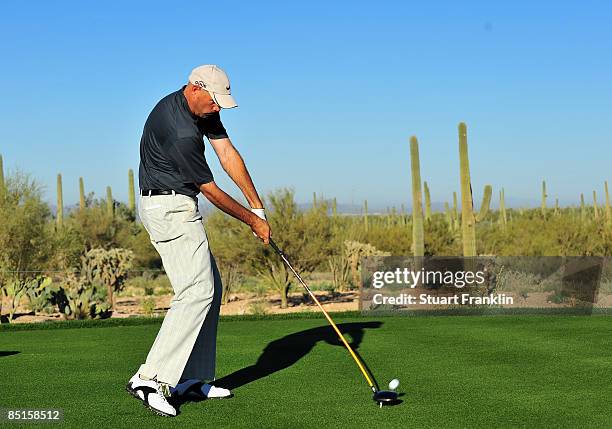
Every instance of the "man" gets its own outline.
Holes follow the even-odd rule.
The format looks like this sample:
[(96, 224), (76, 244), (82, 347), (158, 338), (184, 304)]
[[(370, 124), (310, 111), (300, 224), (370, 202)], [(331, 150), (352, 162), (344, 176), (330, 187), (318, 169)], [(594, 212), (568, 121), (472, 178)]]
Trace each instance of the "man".
[[(263, 206), (242, 158), (232, 144), (220, 119), (219, 110), (238, 107), (231, 95), (229, 79), (223, 70), (214, 65), (204, 65), (194, 69), (190, 75), (188, 84), (162, 99), (151, 112), (146, 122), (140, 144), (140, 162), (139, 171), (140, 197), (139, 212), (140, 218), (161, 258), (175, 294), (158, 334), (145, 362), (128, 382), (127, 390), (156, 413), (167, 416), (176, 416), (176, 410), (166, 399), (173, 394), (178, 395), (195, 390), (202, 396), (210, 398), (223, 398), (231, 396), (230, 391), (204, 382), (215, 379), (216, 334), (222, 288), (218, 269), (210, 252), (206, 235), (198, 209), (197, 196), (200, 192), (217, 207), (250, 226), (255, 235), (268, 244), (271, 232), (265, 217)], [(245, 208), (216, 185), (204, 155), (203, 136), (208, 138), (224, 169), (241, 190), (252, 210)]]

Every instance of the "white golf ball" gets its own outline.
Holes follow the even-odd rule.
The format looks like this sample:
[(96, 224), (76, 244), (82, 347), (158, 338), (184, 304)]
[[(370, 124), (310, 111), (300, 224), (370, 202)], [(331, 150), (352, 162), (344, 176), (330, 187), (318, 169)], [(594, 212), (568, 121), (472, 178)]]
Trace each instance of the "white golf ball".
[(396, 390), (400, 383), (398, 379), (394, 379), (389, 382), (389, 389), (391, 390)]

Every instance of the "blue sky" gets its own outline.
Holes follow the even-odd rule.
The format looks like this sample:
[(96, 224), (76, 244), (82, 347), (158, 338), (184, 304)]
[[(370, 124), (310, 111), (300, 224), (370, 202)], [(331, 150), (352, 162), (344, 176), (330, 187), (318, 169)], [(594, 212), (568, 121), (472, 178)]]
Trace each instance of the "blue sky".
[[(371, 207), (410, 204), (409, 137), (416, 134), (420, 142), (422, 179), (429, 182), (433, 201), (448, 201), (459, 187), (457, 123), (467, 122), (472, 180), (477, 199), (485, 184), (492, 184), (496, 193), (503, 186), (509, 200), (538, 202), (542, 179), (547, 181), (551, 202), (578, 203), (581, 191), (590, 199), (593, 188), (602, 196), (604, 180), (612, 181), (612, 25), (612, 5), (603, 1), (563, 2), (322, 2), (181, 2), (178, 7), (167, 2), (3, 1), (0, 5), (0, 131), (0, 149), (6, 169), (25, 169), (47, 186), (46, 199), (55, 200), (55, 174), (63, 173), (65, 204), (78, 202), (78, 177), (83, 175), (87, 189), (102, 197), (110, 184), (117, 199), (127, 199), (127, 169), (138, 170), (138, 142), (148, 113), (159, 99), (182, 86), (193, 66), (216, 62), (228, 72), (239, 108), (221, 113), (231, 138), (244, 157), (261, 194), (286, 186), (293, 187), (300, 202), (310, 201), (313, 192), (357, 205), (367, 198)], [(219, 185), (238, 195), (208, 146), (208, 159)]]

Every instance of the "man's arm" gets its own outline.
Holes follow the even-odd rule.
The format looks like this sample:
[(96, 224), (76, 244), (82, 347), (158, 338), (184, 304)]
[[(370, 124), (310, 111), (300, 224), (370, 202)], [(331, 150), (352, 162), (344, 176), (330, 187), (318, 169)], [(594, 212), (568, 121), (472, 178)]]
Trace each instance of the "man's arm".
[(218, 157), (223, 168), (240, 189), (247, 200), (251, 208), (263, 208), (263, 205), (254, 186), (251, 178), (243, 159), (228, 137), (220, 139), (210, 139), (210, 142)]
[(249, 225), (254, 233), (267, 244), (269, 243), (270, 233), (270, 227), (268, 223), (247, 209), (222, 190), (213, 181), (208, 183), (204, 184), (199, 187), (202, 194), (213, 204), (224, 212)]

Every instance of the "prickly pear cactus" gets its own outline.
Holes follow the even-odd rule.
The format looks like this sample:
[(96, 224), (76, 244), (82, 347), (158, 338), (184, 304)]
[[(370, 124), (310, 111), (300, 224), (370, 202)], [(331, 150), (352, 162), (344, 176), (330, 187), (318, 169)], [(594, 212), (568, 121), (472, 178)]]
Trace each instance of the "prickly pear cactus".
[(76, 273), (69, 273), (65, 279), (61, 288), (60, 292), (56, 298), (59, 309), (65, 319), (73, 319), (108, 318), (111, 314), (110, 307), (107, 303), (103, 302), (104, 296), (104, 291), (100, 284), (90, 282), (83, 276)]
[(96, 248), (88, 251), (82, 258), (82, 270), (81, 275), (86, 278), (89, 283), (99, 283), (105, 286), (107, 290), (107, 299), (111, 309), (114, 307), (114, 293), (121, 290), (131, 268), (134, 257), (133, 251), (126, 249), (116, 248), (108, 250), (100, 248)]

